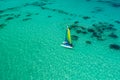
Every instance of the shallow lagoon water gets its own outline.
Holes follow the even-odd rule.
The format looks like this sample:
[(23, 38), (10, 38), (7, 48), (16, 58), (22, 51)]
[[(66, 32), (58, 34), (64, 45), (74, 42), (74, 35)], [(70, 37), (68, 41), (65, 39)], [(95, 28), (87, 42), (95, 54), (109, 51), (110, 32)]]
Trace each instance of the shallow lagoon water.
[[(25, 1), (19, 0), (1, 0), (0, 3), (0, 79), (3, 80), (120, 80), (120, 49), (115, 47), (111, 49), (109, 44), (116, 44), (119, 48), (120, 42), (120, 17), (119, 15), (120, 11), (119, 0), (112, 1), (112, 0), (103, 1), (105, 0), (71, 0), (67, 1), (61, 0), (23, 0)], [(67, 25), (72, 26), (70, 25), (80, 26), (71, 28), (71, 35), (77, 36), (79, 38), (76, 40), (74, 39), (72, 40), (74, 47), (73, 49), (67, 49), (60, 46), (60, 45), (64, 39), (65, 34), (65, 30)], [(88, 33), (88, 29), (94, 29), (98, 36), (89, 31)], [(80, 34), (75, 31), (81, 29)], [(99, 29), (103, 29), (101, 34)], [(114, 33), (115, 35), (110, 36), (111, 33)]]

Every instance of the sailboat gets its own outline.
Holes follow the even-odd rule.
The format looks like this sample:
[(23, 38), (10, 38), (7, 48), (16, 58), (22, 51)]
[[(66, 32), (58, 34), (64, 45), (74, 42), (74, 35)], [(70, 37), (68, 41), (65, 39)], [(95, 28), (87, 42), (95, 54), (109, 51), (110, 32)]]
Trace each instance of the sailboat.
[(69, 48), (73, 48), (73, 46), (71, 40), (71, 36), (69, 27), (67, 25), (66, 36), (65, 34), (65, 39), (61, 45), (62, 47)]

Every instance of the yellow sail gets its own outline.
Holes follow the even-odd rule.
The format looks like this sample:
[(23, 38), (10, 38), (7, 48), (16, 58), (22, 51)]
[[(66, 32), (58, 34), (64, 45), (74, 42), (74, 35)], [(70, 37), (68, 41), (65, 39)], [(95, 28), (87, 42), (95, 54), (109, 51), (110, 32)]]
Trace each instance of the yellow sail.
[(71, 41), (70, 29), (68, 28), (67, 28), (67, 33), (68, 41), (71, 45), (72, 42)]

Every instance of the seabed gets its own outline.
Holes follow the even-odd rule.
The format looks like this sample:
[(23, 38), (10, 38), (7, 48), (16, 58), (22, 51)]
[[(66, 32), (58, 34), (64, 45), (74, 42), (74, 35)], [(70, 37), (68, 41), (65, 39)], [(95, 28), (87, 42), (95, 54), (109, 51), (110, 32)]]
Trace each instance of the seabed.
[[(120, 1), (118, 0), (112, 1), (114, 0), (71, 0), (67, 1), (63, 0), (0, 0), (0, 80), (119, 80), (120, 78), (120, 14), (119, 16), (120, 10)], [(60, 46), (64, 39), (66, 27), (68, 24), (71, 31), (71, 36), (73, 45), (73, 49), (66, 49)]]

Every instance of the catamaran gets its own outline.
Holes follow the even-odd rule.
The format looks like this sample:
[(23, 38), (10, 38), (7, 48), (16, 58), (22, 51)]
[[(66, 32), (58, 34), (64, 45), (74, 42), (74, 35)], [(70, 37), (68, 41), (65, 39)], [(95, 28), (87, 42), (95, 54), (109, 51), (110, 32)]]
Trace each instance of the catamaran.
[(69, 48), (73, 48), (73, 46), (71, 40), (71, 36), (69, 27), (67, 25), (66, 36), (65, 34), (65, 39), (61, 45), (62, 47)]

